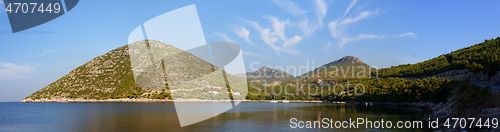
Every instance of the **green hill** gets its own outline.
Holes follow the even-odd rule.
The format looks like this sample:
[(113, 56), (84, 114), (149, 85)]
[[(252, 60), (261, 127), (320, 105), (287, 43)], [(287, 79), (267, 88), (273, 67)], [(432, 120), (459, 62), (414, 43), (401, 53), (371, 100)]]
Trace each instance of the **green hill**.
[[(189, 91), (190, 94), (181, 93), (183, 98), (212, 99), (218, 99), (227, 97), (228, 92), (226, 88), (226, 84), (220, 75), (214, 72), (222, 72), (217, 67), (189, 53), (158, 41), (150, 40), (133, 43), (113, 50), (101, 56), (95, 58), (81, 66), (71, 71), (66, 75), (40, 90), (25, 98), (25, 100), (46, 100), (69, 99), (77, 99), (86, 100), (91, 99), (96, 100), (115, 99), (134, 98), (157, 99), (172, 99), (171, 94), (177, 92)], [(129, 49), (132, 46), (140, 46), (145, 45), (149, 47), (154, 47), (155, 52), (167, 54), (172, 54), (163, 59), (169, 60), (167, 61), (162, 60), (161, 66), (164, 67), (164, 74), (169, 76), (164, 78), (166, 80), (143, 77), (149, 75), (147, 73), (136, 75), (139, 79), (135, 81), (134, 77)], [(168, 83), (161, 85), (151, 85), (142, 87), (136, 83), (163, 84), (158, 81), (164, 81)], [(228, 74), (228, 81), (237, 82), (233, 80), (242, 79)], [(239, 87), (240, 84), (235, 83), (233, 87)], [(233, 89), (233, 92), (238, 92), (240, 89)], [(147, 58), (142, 55), (137, 58)], [(206, 93), (213, 93), (207, 95)]]
[[(449, 91), (462, 87), (466, 87), (475, 90), (480, 90), (483, 88), (469, 87), (464, 85), (478, 85), (482, 87), (487, 86), (491, 89), (496, 89), (491, 86), (498, 86), (498, 82), (494, 78), (498, 77), (500, 65), (499, 61), (500, 47), (500, 38), (496, 38), (491, 40), (449, 53), (421, 63), (396, 66), (379, 70), (379, 77), (369, 77), (369, 74), (355, 74), (353, 77), (351, 73), (363, 73), (356, 69), (353, 70), (352, 67), (370, 67), (357, 58), (348, 56), (324, 65), (316, 69), (301, 76), (303, 78), (309, 78), (309, 80), (299, 79), (287, 81), (281, 83), (273, 89), (259, 89), (257, 88), (261, 85), (253, 85), (255, 90), (250, 92), (249, 99), (271, 99), (270, 93), (283, 93), (280, 91), (286, 91), (291, 94), (286, 95), (280, 94), (274, 96), (279, 99), (327, 100), (368, 101), (395, 102), (441, 102), (446, 100), (451, 93)], [(483, 80), (468, 80), (450, 79), (450, 76), (460, 76), (465, 75), (478, 76), (489, 75)], [(339, 72), (341, 68), (348, 69), (348, 75), (344, 76)], [(354, 91), (363, 92), (363, 94), (359, 95), (348, 93)], [(323, 79), (321, 83), (313, 79)], [(311, 93), (306, 93), (301, 91), (314, 91)], [(346, 67), (351, 67), (351, 69), (345, 68)], [(372, 75), (376, 74), (375, 70)]]
[(253, 80), (285, 80), (294, 78), (294, 76), (287, 73), (287, 72), (281, 70), (270, 68), (265, 66), (260, 68), (255, 71), (246, 73), (248, 79)]
[[(289, 78), (282, 81), (274, 82), (270, 85), (258, 82), (254, 83), (248, 88), (249, 94), (248, 99), (271, 99), (270, 91), (281, 90), (300, 94), (292, 95), (273, 95), (277, 98), (298, 99), (339, 100), (384, 101), (402, 101), (443, 100), (439, 96), (443, 95), (443, 91), (447, 91), (455, 83), (440, 78), (443, 74), (452, 71), (464, 71), (468, 73), (478, 73), (492, 76), (499, 73), (500, 67), (500, 38), (496, 38), (462, 49), (420, 63), (396, 66), (379, 70), (379, 78), (370, 78), (374, 69), (356, 57), (348, 56), (324, 65), (296, 78), (284, 72), (269, 69), (265, 67), (259, 71), (248, 74), (251, 75), (257, 74), (272, 75), (276, 73), (283, 74)], [(61, 99), (93, 99), (97, 100), (112, 99), (135, 98), (158, 99), (168, 99), (178, 91), (184, 91), (183, 97), (194, 98), (202, 96), (206, 99), (219, 99), (236, 92), (245, 92), (240, 90), (247, 90), (246, 85), (237, 84), (231, 87), (238, 87), (243, 89), (233, 89), (232, 93), (228, 93), (223, 79), (217, 79), (216, 75), (200, 77), (221, 70), (207, 62), (189, 53), (160, 42), (150, 40), (142, 41), (118, 48), (98, 57), (75, 69), (56, 81), (26, 98), (26, 100)], [(128, 48), (132, 45), (146, 45), (154, 47), (163, 53), (177, 53), (168, 59), (170, 63), (162, 63), (162, 67), (170, 67), (162, 72), (169, 77), (164, 77), (166, 84), (162, 85), (148, 85), (148, 87), (141, 87), (140, 83), (149, 84), (160, 84), (159, 80), (144, 78), (135, 81)], [(340, 95), (328, 94), (313, 95), (298, 92), (313, 90), (319, 87), (327, 89), (335, 89), (335, 85), (344, 86), (349, 89), (354, 84), (364, 84), (366, 93), (361, 96), (352, 95), (341, 93)], [(236, 76), (229, 75), (227, 79), (232, 82), (248, 82)], [(269, 86), (279, 86), (274, 89), (261, 89)], [(318, 86), (315, 88), (308, 88), (307, 85)], [(314, 79), (323, 79), (322, 84)], [(135, 76), (149, 75), (146, 73)], [(195, 69), (193, 70), (181, 70), (183, 69)], [(427, 79), (422, 77), (433, 77)]]
[(500, 69), (500, 37), (495, 39), (487, 40), (481, 43), (446, 54), (437, 57), (426, 61), (414, 64), (410, 64), (395, 66), (388, 68), (382, 69), (378, 72), (380, 77), (420, 77), (433, 76), (447, 71), (454, 70), (465, 70), (476, 73), (485, 73), (491, 76), (496, 74)]
[(315, 79), (322, 79), (326, 80), (339, 79), (360, 78), (364, 78), (369, 77), (371, 72), (375, 70), (370, 66), (362, 61), (358, 58), (351, 56), (346, 56), (342, 58), (326, 64), (319, 67), (315, 69), (300, 76), (300, 77), (304, 78)]

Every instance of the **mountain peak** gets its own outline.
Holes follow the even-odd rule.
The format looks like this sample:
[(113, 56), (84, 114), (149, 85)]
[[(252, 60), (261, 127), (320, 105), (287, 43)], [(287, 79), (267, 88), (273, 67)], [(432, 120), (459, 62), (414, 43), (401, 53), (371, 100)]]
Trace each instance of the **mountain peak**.
[[(309, 72), (302, 75), (303, 76), (315, 78), (323, 78), (327, 79), (338, 78), (354, 78), (365, 77), (369, 76), (371, 67), (360, 59), (356, 57), (352, 56), (344, 56), (344, 57), (321, 66)], [(343, 72), (340, 71), (343, 70)]]
[(341, 58), (341, 60), (345, 59), (346, 60), (358, 60), (359, 58), (352, 56), (345, 56)]
[(356, 57), (352, 56), (346, 56), (342, 57), (342, 58), (332, 62), (326, 65), (342, 64), (363, 64), (364, 62), (360, 59)]
[(275, 70), (266, 66), (262, 66), (262, 67), (257, 70), (257, 71), (268, 70)]

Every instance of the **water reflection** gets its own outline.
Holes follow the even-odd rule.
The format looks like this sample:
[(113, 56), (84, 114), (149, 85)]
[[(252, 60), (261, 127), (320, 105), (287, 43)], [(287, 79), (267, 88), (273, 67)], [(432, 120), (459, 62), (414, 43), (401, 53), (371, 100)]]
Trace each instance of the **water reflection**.
[[(52, 103), (36, 103), (32, 104), (10, 103), (0, 103), (0, 131), (305, 131), (348, 131), (355, 130), (363, 131), (363, 129), (290, 129), (290, 118), (296, 118), (299, 120), (320, 120), (323, 118), (330, 118), (336, 120), (343, 120), (360, 117), (376, 120), (382, 119), (387, 120), (421, 120), (422, 112), (407, 110), (409, 109), (392, 109), (361, 106), (357, 106), (350, 104), (299, 103), (288, 103), (284, 104), (278, 103), (254, 103), (246, 102), (239, 105), (231, 110), (220, 115), (190, 126), (180, 128), (175, 110), (172, 103), (74, 103), (70, 104)], [(395, 130), (406, 130), (404, 129), (392, 129)]]

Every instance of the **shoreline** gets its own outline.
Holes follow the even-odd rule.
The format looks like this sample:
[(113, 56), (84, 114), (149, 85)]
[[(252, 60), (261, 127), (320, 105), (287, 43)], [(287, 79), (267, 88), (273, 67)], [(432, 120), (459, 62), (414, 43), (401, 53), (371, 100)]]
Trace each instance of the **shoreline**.
[[(35, 99), (37, 100), (29, 99), (24, 99), (19, 102), (24, 103), (151, 103), (172, 102), (195, 102), (193, 103), (200, 102), (252, 102), (269, 102), (272, 100), (210, 100), (188, 99), (178, 99), (174, 100), (168, 99), (150, 99), (144, 98), (132, 99), (128, 98), (116, 99), (107, 99), (103, 100), (91, 99), (72, 99), (62, 98), (59, 98), (55, 99)], [(292, 103), (292, 102), (301, 103), (321, 103), (326, 101), (316, 100), (286, 100)], [(284, 100), (276, 100), (280, 103)]]
[[(280, 103), (286, 103), (281, 100), (275, 100), (279, 102), (270, 102), (273, 100), (214, 100), (210, 100), (188, 99), (178, 99), (174, 100), (168, 99), (152, 99), (142, 98), (132, 99), (128, 98), (116, 99), (107, 99), (103, 100), (91, 99), (76, 99), (58, 98), (55, 99), (39, 99), (35, 100), (31, 99), (24, 99), (19, 102), (22, 103), (156, 103), (179, 102), (193, 103), (206, 102), (212, 103), (227, 102), (249, 102)], [(333, 101), (311, 100), (287, 100), (286, 104), (287, 103), (317, 103), (340, 104), (353, 104), (357, 105), (376, 106), (399, 107), (411, 107), (421, 109), (429, 109), (436, 104), (431, 103), (421, 102), (414, 103), (402, 102), (370, 102), (362, 101), (358, 102), (354, 101)]]
[(417, 110), (422, 110), (427, 111), (433, 108), (437, 104), (426, 102), (416, 102), (412, 103), (406, 102), (370, 102), (362, 101), (358, 102), (354, 101), (333, 101), (311, 100), (286, 100), (290, 102), (283, 102), (283, 100), (275, 100), (279, 102), (271, 102), (271, 100), (232, 100), (234, 101), (228, 100), (210, 100), (188, 99), (179, 99), (175, 100), (165, 99), (149, 99), (145, 98), (133, 99), (126, 98), (118, 99), (108, 99), (104, 100), (88, 99), (66, 99), (59, 98), (57, 99), (39, 99), (35, 100), (31, 99), (24, 99), (19, 103), (163, 103), (174, 102), (197, 103), (201, 103), (205, 102), (210, 103), (236, 102), (243, 102), (266, 103), (276, 104), (299, 103), (314, 103), (337, 104), (351, 104), (359, 106), (387, 107), (390, 108), (407, 108)]

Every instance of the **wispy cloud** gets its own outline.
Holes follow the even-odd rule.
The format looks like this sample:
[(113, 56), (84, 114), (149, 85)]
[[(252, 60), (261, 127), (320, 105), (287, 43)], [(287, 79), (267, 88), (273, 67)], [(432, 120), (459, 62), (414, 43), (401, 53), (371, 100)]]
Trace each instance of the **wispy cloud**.
[(303, 54), (298, 51), (294, 49), (279, 47), (272, 47), (274, 51), (275, 50), (278, 54), (283, 53), (285, 53), (291, 55), (297, 56), (301, 56)]
[(349, 17), (344, 18), (346, 19), (342, 19), (342, 21), (340, 21), (340, 24), (345, 25), (350, 25), (367, 18), (371, 16), (374, 16), (378, 14), (379, 12), (379, 10), (374, 10), (376, 11), (364, 11), (355, 16)]
[(283, 45), (289, 47), (287, 46), (291, 46), (295, 45), (301, 41), (302, 41), (302, 37), (297, 35), (296, 35), (291, 38), (285, 41), (284, 41)]
[(344, 18), (349, 14), (352, 8), (356, 5), (357, 1), (358, 0), (353, 0), (349, 5), (347, 8), (344, 12), (343, 17)]
[[(342, 47), (343, 46), (349, 43), (350, 43), (363, 40), (376, 39), (381, 39), (400, 38), (415, 38), (417, 37), (415, 33), (411, 32), (406, 32), (408, 33), (396, 34), (391, 35), (381, 34), (366, 34), (364, 33), (353, 36), (340, 35), (336, 37), (333, 38), (336, 38), (338, 41), (338, 45)], [(339, 34), (341, 33), (336, 33)]]
[(416, 34), (412, 32), (410, 32), (399, 34), (391, 35), (381, 34), (377, 34), (361, 33), (357, 35), (349, 35), (344, 31), (350, 26), (366, 19), (367, 18), (378, 15), (380, 11), (379, 9), (375, 10), (369, 11), (366, 10), (354, 15), (350, 15), (357, 2), (357, 0), (353, 0), (348, 6), (344, 12), (344, 13), (343, 17), (328, 23), (328, 27), (330, 31), (331, 35), (331, 37), (337, 40), (339, 46), (341, 47), (345, 45), (356, 41), (372, 39), (398, 38), (415, 38)]
[(235, 34), (246, 42), (251, 44), (253, 42), (250, 39), (250, 31), (245, 27), (239, 26), (241, 27), (236, 28), (234, 31)]
[(290, 22), (286, 21), (282, 21), (277, 18), (273, 16), (269, 16), (266, 18), (270, 21), (271, 25), (273, 31), (271, 35), (275, 35), (277, 37), (282, 40), (286, 40), (287, 39), (285, 35), (285, 29), (286, 25)]
[[(289, 0), (273, 0), (273, 2), (277, 7), (290, 14), (292, 17), (288, 19), (282, 19), (275, 16), (268, 15), (264, 15), (265, 22), (260, 22), (243, 18), (239, 19), (250, 25), (250, 29), (242, 26), (238, 26), (232, 30), (234, 34), (248, 43), (252, 43), (251, 37), (252, 33), (261, 40), (261, 41), (278, 54), (282, 53), (300, 56), (301, 53), (293, 48), (296, 45), (300, 43), (305, 39), (309, 37), (324, 25), (323, 20), (327, 14), (328, 10), (327, 3), (323, 0), (314, 0), (312, 4), (313, 6), (312, 13), (303, 8), (298, 4)], [(227, 41), (235, 41), (223, 33), (218, 32), (214, 34)], [(290, 32), (290, 28), (293, 31), (300, 31), (298, 32)]]
[(246, 56), (254, 57), (261, 58), (268, 58), (268, 56), (260, 54), (261, 53), (257, 53), (244, 50), (241, 50), (243, 55)]
[(273, 0), (274, 4), (281, 8), (290, 14), (296, 16), (300, 16), (306, 14), (306, 11), (300, 7), (295, 3), (288, 0)]
[(288, 38), (285, 33), (285, 30), (288, 23), (287, 21), (283, 21), (278, 19), (278, 18), (271, 16), (267, 16), (269, 17), (265, 17), (270, 21), (271, 24), (270, 27), (265, 27), (256, 21), (246, 20), (245, 21), (254, 27), (254, 28), (259, 34), (262, 41), (278, 54), (282, 52), (285, 53), (293, 55), (300, 55), (300, 52), (299, 52), (289, 47), (292, 46), (298, 43), (302, 40), (302, 37), (298, 35), (294, 35), (292, 38)]
[(226, 42), (235, 43), (235, 41), (230, 38), (227, 34), (220, 32), (214, 32), (214, 35)]
[[(360, 40), (367, 39), (380, 38), (380, 36), (371, 34), (360, 34), (356, 36), (350, 36), (346, 34), (344, 30), (349, 26), (369, 17), (378, 14), (378, 11), (364, 11), (354, 16), (346, 17), (330, 22), (328, 25), (332, 37), (338, 41), (339, 46), (343, 46), (348, 43)], [(349, 12), (347, 10), (351, 10), (352, 7), (346, 9), (346, 13), (347, 12)]]
[(313, 3), (313, 11), (312, 13), (308, 12), (297, 4), (289, 0), (274, 0), (275, 5), (282, 9), (284, 11), (288, 13), (297, 18), (297, 20), (295, 21), (290, 21), (291, 25), (295, 25), (298, 28), (303, 32), (303, 36), (312, 36), (314, 32), (315, 32), (323, 26), (323, 20), (327, 13), (328, 8), (327, 3), (323, 0), (314, 0)]
[(327, 13), (327, 5), (325, 1), (323, 0), (316, 0), (314, 1), (316, 8), (316, 12), (318, 20), (319, 21), (321, 22), (326, 15)]
[(7, 62), (1, 62), (0, 60), (0, 81), (7, 81), (12, 80), (25, 78), (28, 74), (34, 73), (36, 68), (34, 66), (26, 64), (18, 64)]
[[(323, 26), (323, 20), (327, 13), (328, 8), (327, 3), (323, 0), (316, 0), (312, 3), (314, 4), (313, 11), (314, 11), (312, 16), (303, 8), (297, 4), (289, 0), (273, 0), (275, 5), (291, 15), (294, 16), (295, 21), (291, 21), (287, 19), (283, 20), (277, 17), (273, 16), (266, 16), (265, 18), (269, 21), (270, 25), (268, 26), (262, 26), (258, 21), (244, 20), (247, 22), (256, 30), (261, 40), (273, 50), (278, 53), (282, 52), (289, 54), (298, 55), (301, 53), (291, 47), (298, 44), (306, 38), (311, 35)], [(291, 37), (287, 36), (287, 28), (293, 28), (302, 30), (302, 34), (298, 33), (293, 33)], [(242, 29), (241, 31), (235, 34), (243, 38), (246, 38)]]
[(417, 35), (413, 32), (406, 32), (408, 33), (399, 34), (398, 37), (402, 37), (413, 38), (417, 38)]
[(323, 27), (324, 23), (324, 19), (327, 14), (328, 7), (326, 2), (323, 0), (316, 0), (314, 1), (315, 17), (314, 15), (312, 21), (310, 17), (311, 16), (305, 16), (307, 15), (301, 16), (301, 20), (297, 22), (298, 27), (301, 29), (304, 34), (304, 36), (312, 36), (315, 32)]

